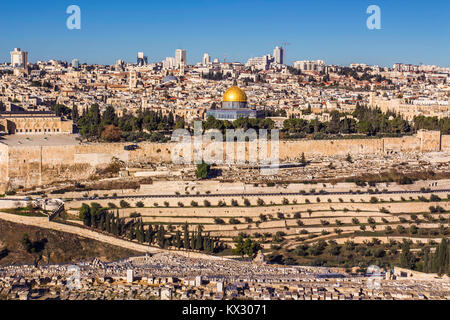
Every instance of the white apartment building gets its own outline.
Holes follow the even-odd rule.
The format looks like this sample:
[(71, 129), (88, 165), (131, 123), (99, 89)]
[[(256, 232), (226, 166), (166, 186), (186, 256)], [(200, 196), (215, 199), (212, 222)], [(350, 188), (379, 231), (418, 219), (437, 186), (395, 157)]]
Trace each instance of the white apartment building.
[(303, 61), (295, 61), (293, 66), (295, 67), (293, 68), (299, 69), (303, 71), (319, 71), (317, 72), (323, 71), (326, 65), (324, 61), (322, 60), (308, 61), (310, 60), (305, 60)]
[(176, 49), (175, 54), (175, 58), (176, 66), (177, 68), (187, 64), (186, 55), (186, 50), (184, 49)]
[(208, 53), (204, 53), (202, 60), (202, 64), (203, 66), (207, 66), (207, 65), (211, 64), (211, 58), (209, 54)]
[(175, 68), (176, 64), (176, 59), (173, 57), (166, 57), (166, 58), (163, 62), (163, 68), (166, 69), (171, 69)]
[(274, 48), (273, 54), (274, 58), (274, 62), (278, 64), (284, 64), (284, 52), (282, 47), (278, 46)]
[(254, 67), (258, 69), (267, 70), (270, 66), (270, 64), (274, 62), (274, 58), (269, 54), (268, 54), (261, 57), (255, 57), (248, 59), (248, 60), (245, 66), (248, 67)]
[(28, 52), (23, 51), (22, 52), (20, 48), (15, 48), (13, 52), (12, 50), (10, 53), (11, 57), (11, 66), (15, 68), (24, 68), (27, 66), (28, 62), (27, 60), (28, 56)]

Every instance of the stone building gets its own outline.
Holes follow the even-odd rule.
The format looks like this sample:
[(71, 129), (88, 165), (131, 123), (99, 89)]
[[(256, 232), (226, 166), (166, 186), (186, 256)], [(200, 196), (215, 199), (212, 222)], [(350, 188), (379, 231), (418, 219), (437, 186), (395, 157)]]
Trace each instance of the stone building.
[(0, 133), (7, 134), (73, 134), (73, 122), (70, 120), (65, 120), (52, 112), (42, 111), (35, 111), (31, 112), (27, 111), (12, 111), (8, 112), (0, 112)]

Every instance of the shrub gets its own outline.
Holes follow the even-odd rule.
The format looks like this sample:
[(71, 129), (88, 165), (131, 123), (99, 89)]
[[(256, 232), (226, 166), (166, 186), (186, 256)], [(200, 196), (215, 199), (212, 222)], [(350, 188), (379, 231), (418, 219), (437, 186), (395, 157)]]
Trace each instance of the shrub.
[(125, 208), (126, 208), (130, 207), (129, 203), (127, 201), (123, 200), (121, 200), (120, 203), (120, 207)]
[(396, 229), (399, 234), (403, 234), (407, 232), (406, 231), (405, 227), (404, 227), (400, 225), (398, 225)]
[(138, 201), (136, 204), (136, 208), (137, 207), (141, 208), (144, 207), (144, 203), (142, 201)]
[(230, 218), (229, 221), (230, 224), (240, 224), (241, 223), (238, 219), (234, 218)]
[(211, 205), (211, 203), (207, 200), (205, 198), (204, 202), (204, 206), (206, 207), (210, 207)]
[(441, 201), (441, 198), (438, 196), (434, 194), (433, 193), (430, 197), (430, 201), (434, 202), (438, 202)]
[(244, 200), (244, 205), (246, 206), (250, 206), (251, 205), (250, 201), (246, 198)]
[(219, 225), (225, 224), (225, 221), (223, 219), (219, 218), (214, 218), (214, 222), (217, 224), (221, 224)]

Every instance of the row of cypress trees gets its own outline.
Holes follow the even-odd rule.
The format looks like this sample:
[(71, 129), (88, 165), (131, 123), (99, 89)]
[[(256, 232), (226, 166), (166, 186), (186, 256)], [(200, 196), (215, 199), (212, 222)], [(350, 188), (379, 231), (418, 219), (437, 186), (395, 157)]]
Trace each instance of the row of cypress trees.
[(183, 236), (179, 229), (175, 234), (171, 233), (173, 226), (156, 225), (151, 224), (147, 226), (143, 223), (142, 218), (138, 217), (127, 219), (119, 216), (119, 211), (114, 212), (102, 207), (97, 203), (92, 203), (91, 206), (84, 204), (80, 210), (79, 216), (83, 221), (83, 225), (105, 231), (119, 237), (125, 237), (130, 240), (136, 240), (140, 243), (147, 243), (150, 245), (157, 245), (162, 248), (173, 246), (179, 249), (195, 250), (204, 251), (210, 253), (217, 252), (223, 249), (223, 245), (218, 238), (203, 233), (203, 227), (198, 225), (197, 230), (190, 232), (188, 223), (184, 224), (183, 229)]

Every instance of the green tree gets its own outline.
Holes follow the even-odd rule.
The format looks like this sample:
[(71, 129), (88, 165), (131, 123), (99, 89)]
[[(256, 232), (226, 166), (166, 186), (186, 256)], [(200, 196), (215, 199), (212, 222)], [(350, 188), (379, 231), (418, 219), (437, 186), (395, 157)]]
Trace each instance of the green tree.
[(410, 251), (410, 244), (408, 241), (404, 240), (401, 247), (400, 263), (400, 267), (409, 269), (413, 269), (414, 268), (415, 260), (414, 254)]
[(199, 179), (204, 179), (208, 178), (208, 176), (210, 169), (210, 165), (202, 161), (202, 163), (201, 164), (197, 164), (196, 173), (196, 178)]
[(185, 249), (189, 249), (190, 247), (189, 229), (188, 225), (186, 222), (183, 227), (184, 236), (183, 239), (183, 246)]

